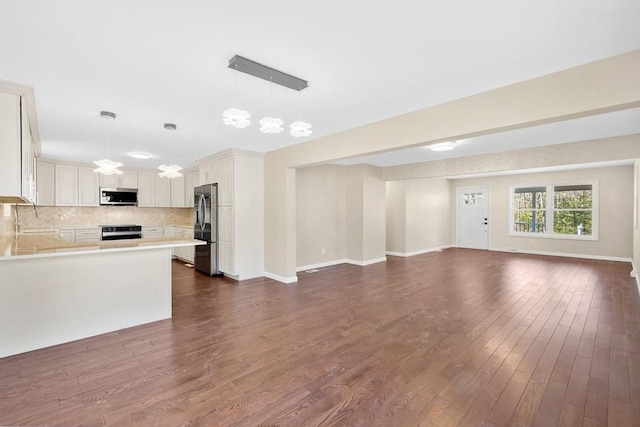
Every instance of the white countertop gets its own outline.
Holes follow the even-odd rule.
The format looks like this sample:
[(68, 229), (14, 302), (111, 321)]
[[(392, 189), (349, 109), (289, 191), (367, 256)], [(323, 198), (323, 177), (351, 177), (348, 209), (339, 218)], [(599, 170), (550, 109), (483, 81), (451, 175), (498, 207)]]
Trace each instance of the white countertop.
[(137, 239), (93, 242), (78, 242), (72, 243), (64, 240), (56, 233), (47, 231), (37, 232), (24, 232), (0, 237), (0, 261), (4, 261), (57, 256), (71, 256), (81, 254), (147, 250), (152, 249), (204, 245), (204, 241), (174, 237), (168, 237), (148, 239)]

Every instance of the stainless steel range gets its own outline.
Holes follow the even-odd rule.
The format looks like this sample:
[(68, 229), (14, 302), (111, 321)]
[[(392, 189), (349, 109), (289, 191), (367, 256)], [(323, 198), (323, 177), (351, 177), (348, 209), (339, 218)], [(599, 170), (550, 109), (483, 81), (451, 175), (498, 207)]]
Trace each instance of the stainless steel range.
[(138, 225), (101, 225), (102, 232), (101, 237), (102, 241), (111, 240), (138, 239), (142, 238), (142, 226)]

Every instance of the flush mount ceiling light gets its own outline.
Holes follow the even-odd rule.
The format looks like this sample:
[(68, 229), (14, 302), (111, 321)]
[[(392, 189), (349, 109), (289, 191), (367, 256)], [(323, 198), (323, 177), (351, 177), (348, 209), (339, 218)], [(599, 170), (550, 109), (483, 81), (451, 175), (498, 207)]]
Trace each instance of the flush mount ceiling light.
[(258, 122), (261, 126), (260, 131), (266, 134), (276, 134), (281, 132), (284, 130), (282, 126), (284, 123), (282, 119), (269, 117), (265, 117)]
[[(171, 179), (181, 177), (182, 173), (179, 172), (182, 168), (179, 166), (171, 164), (172, 162), (172, 143), (170, 140), (169, 147), (169, 160), (170, 166), (160, 165), (159, 168), (162, 172), (158, 174), (161, 177), (165, 177)], [(171, 130), (177, 130), (177, 126), (172, 123), (164, 123), (164, 129)]]
[[(123, 164), (119, 162), (115, 162), (107, 159), (103, 159), (98, 161), (94, 161), (98, 168), (94, 169), (94, 172), (103, 174), (104, 175), (123, 174), (123, 171), (116, 168), (123, 166)], [(100, 117), (105, 119), (112, 120), (116, 120), (116, 114), (112, 112), (106, 111), (100, 111)], [(107, 131), (107, 157), (110, 157), (110, 127)]]
[(433, 151), (439, 152), (453, 150), (455, 147), (455, 141), (448, 141), (439, 143), (427, 146)]
[(311, 124), (305, 122), (299, 121), (295, 121), (290, 126), (290, 134), (295, 137), (305, 137), (311, 135), (312, 131), (310, 130)]
[(130, 155), (130, 156), (137, 159), (141, 159), (145, 160), (150, 158), (151, 156), (151, 155), (147, 153), (137, 152), (133, 152), (128, 154)]

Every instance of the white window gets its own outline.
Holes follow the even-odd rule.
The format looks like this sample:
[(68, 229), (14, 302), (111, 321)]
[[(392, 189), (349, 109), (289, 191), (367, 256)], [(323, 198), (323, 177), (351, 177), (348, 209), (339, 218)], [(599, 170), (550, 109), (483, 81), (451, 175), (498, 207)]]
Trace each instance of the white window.
[(598, 185), (597, 181), (579, 183), (515, 187), (511, 189), (511, 219), (509, 235), (520, 236), (594, 240), (598, 240)]

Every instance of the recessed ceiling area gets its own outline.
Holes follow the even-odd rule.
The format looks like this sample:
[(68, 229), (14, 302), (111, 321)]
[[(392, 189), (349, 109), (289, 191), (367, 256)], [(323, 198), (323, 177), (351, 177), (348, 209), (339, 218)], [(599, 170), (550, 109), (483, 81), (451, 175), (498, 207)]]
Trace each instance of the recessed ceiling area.
[[(169, 160), (169, 147), (173, 145), (173, 162), (186, 168), (199, 159), (229, 148), (266, 152), (640, 48), (640, 4), (637, 0), (601, 2), (554, 1), (550, 2), (440, 1), (268, 1), (201, 1), (81, 2), (4, 0), (0, 2), (0, 79), (25, 83), (34, 86), (43, 157), (88, 163), (104, 157), (107, 133), (98, 113), (103, 109), (118, 114), (110, 135), (111, 160), (122, 162), (127, 167), (155, 167)], [(473, 155), (487, 149), (495, 151), (561, 142), (568, 137), (554, 132), (554, 123), (548, 132), (522, 130), (518, 133), (461, 141), (456, 150), (437, 155)], [(229, 60), (237, 54), (309, 81), (309, 87), (300, 93), (227, 68)], [(272, 114), (285, 120), (285, 127), (298, 119), (313, 124), (313, 135), (296, 139), (287, 132), (269, 136), (259, 132), (258, 120)], [(637, 110), (583, 119), (576, 128), (607, 127), (599, 122), (611, 120), (610, 129), (623, 122), (637, 133)], [(222, 124), (222, 111), (234, 107), (251, 112), (251, 126), (241, 130)], [(376, 164), (392, 164), (416, 158), (416, 153), (397, 152), (369, 159)], [(176, 123), (179, 129), (167, 136), (163, 123)], [(149, 160), (131, 158), (131, 152), (150, 153)]]
[(421, 147), (337, 161), (333, 164), (348, 165), (364, 163), (384, 167), (411, 163), (415, 163), (493, 153), (587, 140), (640, 133), (640, 108), (635, 108), (610, 113), (535, 126), (527, 128), (486, 135), (456, 141), (455, 149), (450, 151), (438, 152), (431, 151), (428, 147)]

